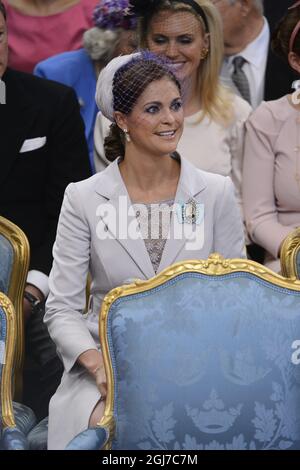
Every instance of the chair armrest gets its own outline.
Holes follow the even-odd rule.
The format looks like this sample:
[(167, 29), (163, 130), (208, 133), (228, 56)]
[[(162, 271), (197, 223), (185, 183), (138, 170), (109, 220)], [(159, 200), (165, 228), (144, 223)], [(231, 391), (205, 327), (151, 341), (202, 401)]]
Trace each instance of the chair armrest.
[(4, 429), (4, 430), (2, 434), (0, 444), (0, 448), (3, 450), (28, 450), (29, 448), (29, 444), (27, 439), (25, 435), (19, 430), (15, 427), (12, 428), (11, 427)]
[(71, 440), (67, 446), (65, 450), (101, 450), (107, 442), (109, 434), (106, 428), (100, 427), (96, 427), (94, 428), (90, 428), (80, 433)]

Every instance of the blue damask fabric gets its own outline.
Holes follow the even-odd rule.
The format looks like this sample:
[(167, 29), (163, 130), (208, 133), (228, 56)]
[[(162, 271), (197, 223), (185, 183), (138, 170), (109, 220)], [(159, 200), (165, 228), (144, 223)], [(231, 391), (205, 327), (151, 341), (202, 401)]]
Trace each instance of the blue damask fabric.
[(106, 442), (108, 437), (108, 433), (106, 429), (101, 427), (95, 428), (90, 428), (82, 432), (75, 437), (68, 445), (65, 450), (101, 450)]
[(15, 428), (6, 428), (3, 432), (1, 436), (0, 443), (0, 449), (3, 450), (27, 450), (29, 449), (28, 442), (25, 435), (19, 430), (18, 429), (14, 427)]
[[(2, 408), (0, 411), (0, 449), (13, 450), (28, 449), (29, 445), (26, 436), (36, 423), (36, 418), (33, 411), (25, 405), (14, 402), (13, 405), (13, 410), (16, 426), (4, 429), (3, 430), (2, 415)], [(7, 339), (7, 321), (5, 313), (2, 307), (0, 305), (0, 383), (2, 383), (3, 364), (5, 363), (5, 347)], [(1, 408), (1, 399), (0, 401), (0, 408)]]
[(300, 366), (293, 358), (293, 342), (300, 339), (300, 294), (286, 289), (278, 288), (247, 273), (232, 274), (219, 277), (207, 276), (195, 273), (186, 273), (148, 292), (117, 299), (110, 308), (108, 323), (109, 346), (112, 359), (115, 384), (115, 407), (116, 433), (112, 449), (149, 449), (166, 450), (237, 449), (241, 450), (300, 449)]
[(36, 425), (37, 421), (36, 417), (34, 413), (30, 408), (23, 404), (15, 402), (13, 402), (13, 408), (16, 426), (20, 431), (26, 435), (32, 430), (35, 425)]
[(12, 270), (13, 262), (13, 250), (12, 246), (8, 240), (4, 236), (0, 234), (0, 261), (1, 259), (0, 268), (0, 291), (7, 295), (8, 293), (9, 284)]
[(48, 416), (41, 421), (31, 430), (27, 436), (29, 442), (29, 446), (30, 450), (47, 450), (48, 428)]
[[(17, 411), (18, 418), (16, 418), (17, 426), (9, 428), (3, 429), (2, 416), (2, 409), (0, 409), (0, 449), (11, 450), (23, 450), (28, 448), (28, 443), (25, 436), (27, 432), (35, 423), (35, 416), (31, 410), (23, 405), (16, 404), (15, 412)], [(5, 347), (7, 339), (7, 319), (3, 307), (0, 306), (0, 385), (2, 382), (3, 365), (5, 362)], [(1, 399), (0, 401), (0, 408), (1, 406)]]

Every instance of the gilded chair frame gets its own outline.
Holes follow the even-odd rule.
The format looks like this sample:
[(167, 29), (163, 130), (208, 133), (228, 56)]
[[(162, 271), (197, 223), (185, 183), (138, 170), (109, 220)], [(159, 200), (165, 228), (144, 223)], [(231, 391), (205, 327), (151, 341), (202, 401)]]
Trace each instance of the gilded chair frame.
[(296, 279), (287, 279), (254, 261), (242, 259), (225, 259), (217, 253), (213, 253), (207, 260), (187, 260), (176, 263), (162, 271), (159, 275), (145, 281), (136, 279), (134, 283), (115, 288), (106, 295), (103, 301), (99, 317), (99, 334), (102, 350), (107, 381), (107, 394), (104, 415), (98, 425), (108, 429), (109, 437), (104, 447), (104, 451), (111, 449), (115, 430), (114, 413), (114, 381), (112, 365), (110, 358), (107, 332), (108, 314), (111, 307), (114, 302), (119, 299), (126, 296), (144, 292), (150, 290), (159, 286), (181, 274), (188, 273), (198, 273), (210, 276), (222, 276), (226, 274), (241, 272), (252, 274), (263, 280), (271, 283), (276, 286), (283, 288), (300, 292), (300, 281)]
[(16, 225), (0, 215), (0, 232), (11, 244), (13, 249), (14, 257), (8, 293), (8, 297), (13, 303), (16, 314), (17, 331), (16, 338), (16, 349), (14, 357), (15, 385), (15, 389), (14, 394), (17, 400), (21, 400), (22, 394), (22, 373), (24, 358), (25, 340), (23, 314), (23, 297), (27, 276), (29, 266), (30, 252), (29, 244), (26, 236), (22, 230)]
[(297, 254), (300, 249), (300, 228), (297, 228), (289, 235), (284, 239), (280, 253), (281, 271), (283, 276), (293, 279), (298, 279), (297, 270)]
[(12, 303), (6, 295), (0, 292), (0, 304), (6, 314), (7, 324), (5, 352), (5, 358), (3, 368), (1, 384), (1, 400), (2, 420), (3, 428), (14, 427), (15, 423), (12, 402), (12, 384), (11, 380), (12, 376), (12, 370), (14, 359), (15, 347), (17, 335), (17, 326), (15, 310)]

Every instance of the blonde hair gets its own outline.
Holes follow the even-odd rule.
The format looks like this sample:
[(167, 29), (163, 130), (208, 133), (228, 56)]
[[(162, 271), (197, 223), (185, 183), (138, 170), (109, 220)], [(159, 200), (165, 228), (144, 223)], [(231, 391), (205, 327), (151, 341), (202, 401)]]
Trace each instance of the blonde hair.
[[(193, 0), (200, 5), (204, 12), (208, 23), (209, 31), (209, 39), (210, 45), (207, 57), (201, 61), (198, 71), (198, 88), (201, 99), (202, 110), (199, 122), (207, 115), (213, 120), (227, 125), (231, 122), (234, 116), (233, 101), (233, 96), (232, 92), (221, 84), (219, 77), (224, 53), (222, 23), (219, 13), (213, 4), (208, 0)], [(169, 10), (173, 12), (179, 12), (179, 11), (192, 13), (199, 21), (204, 31), (204, 22), (198, 13), (190, 6), (184, 3), (167, 0), (162, 0), (153, 14), (146, 17), (142, 17), (139, 21), (139, 35), (140, 45), (143, 49), (148, 47), (147, 38), (151, 22), (155, 15), (161, 11)]]

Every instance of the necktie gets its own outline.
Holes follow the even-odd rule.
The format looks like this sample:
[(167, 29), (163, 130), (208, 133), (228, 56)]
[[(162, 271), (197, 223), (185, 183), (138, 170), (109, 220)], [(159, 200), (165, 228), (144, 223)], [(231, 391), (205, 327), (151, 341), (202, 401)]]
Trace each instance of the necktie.
[(233, 82), (237, 88), (243, 98), (251, 104), (251, 96), (249, 84), (247, 77), (244, 71), (243, 70), (243, 66), (246, 62), (246, 61), (243, 57), (239, 56), (238, 56), (234, 58), (233, 62), (234, 70), (231, 77)]

